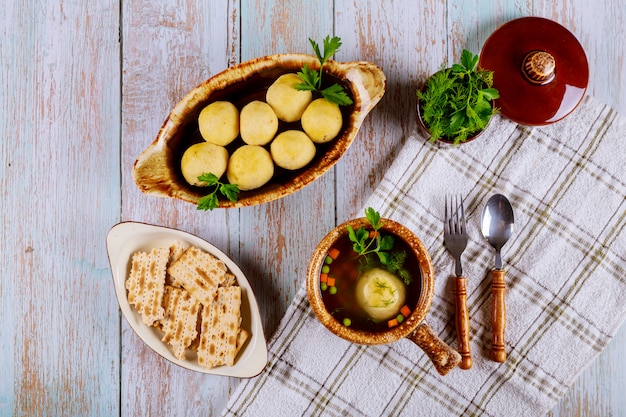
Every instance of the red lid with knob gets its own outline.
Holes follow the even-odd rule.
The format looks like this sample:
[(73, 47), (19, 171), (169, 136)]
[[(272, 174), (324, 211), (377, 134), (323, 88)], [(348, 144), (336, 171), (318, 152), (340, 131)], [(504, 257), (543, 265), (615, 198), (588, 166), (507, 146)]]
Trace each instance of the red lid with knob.
[(496, 105), (504, 116), (518, 123), (529, 125), (544, 125), (556, 122), (570, 114), (578, 105), (584, 96), (588, 84), (589, 70), (587, 58), (581, 45), (571, 32), (559, 24), (551, 20), (537, 17), (525, 17), (508, 22), (496, 30), (487, 40), (481, 52), (480, 66), (494, 72), (494, 87), (499, 90), (500, 98), (496, 100)]

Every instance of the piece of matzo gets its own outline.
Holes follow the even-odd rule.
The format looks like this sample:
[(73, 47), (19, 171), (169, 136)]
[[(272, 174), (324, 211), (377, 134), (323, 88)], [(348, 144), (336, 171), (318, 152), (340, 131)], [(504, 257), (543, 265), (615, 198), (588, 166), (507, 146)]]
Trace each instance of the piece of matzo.
[[(185, 251), (185, 246), (179, 241), (175, 241), (170, 245), (169, 250), (168, 269), (170, 265), (171, 265), (182, 256)], [(166, 285), (170, 285), (176, 287), (182, 287), (181, 283), (179, 282), (173, 277), (168, 273), (166, 275), (166, 282), (165, 280)]]
[(235, 358), (239, 352), (248, 338), (249, 334), (245, 329), (241, 328), (240, 328), (237, 336)]
[(157, 320), (163, 318), (165, 311), (162, 305), (167, 262), (169, 254), (169, 248), (155, 248), (149, 253), (139, 251), (133, 254), (131, 261), (131, 269), (126, 281), (125, 285), (128, 291), (128, 300), (129, 304), (134, 305), (141, 316), (143, 322), (147, 325), (151, 325)]
[(219, 285), (222, 287), (226, 287), (238, 285), (238, 283), (235, 275), (229, 272), (227, 274), (226, 272), (223, 282)]
[(184, 289), (166, 285), (165, 287), (163, 303), (165, 310), (164, 318), (158, 321), (158, 328), (164, 332), (162, 341), (170, 344), (174, 355), (178, 359), (185, 359), (185, 351), (192, 343), (196, 338), (198, 333), (197, 326), (201, 304)]
[(227, 267), (223, 262), (212, 255), (191, 245), (168, 269), (168, 273), (177, 281), (194, 297), (205, 306), (210, 305), (214, 300), (218, 286), (224, 281), (227, 271)]
[(200, 343), (198, 350), (198, 363), (202, 366), (209, 369), (221, 365), (233, 366), (237, 351), (237, 341), (240, 331), (241, 288), (236, 286), (218, 288), (216, 302), (204, 307), (202, 313), (202, 321)]

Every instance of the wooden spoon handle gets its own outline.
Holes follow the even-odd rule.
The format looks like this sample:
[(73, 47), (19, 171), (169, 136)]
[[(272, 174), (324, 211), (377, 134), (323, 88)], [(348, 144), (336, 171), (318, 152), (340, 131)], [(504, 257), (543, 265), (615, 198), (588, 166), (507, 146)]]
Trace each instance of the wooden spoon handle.
[(456, 312), (455, 316), (458, 344), (458, 351), (461, 356), (461, 360), (459, 367), (466, 370), (472, 368), (472, 358), (470, 352), (470, 333), (469, 316), (466, 302), (467, 298), (466, 281), (466, 277), (457, 277), (455, 280), (454, 291)]
[(507, 355), (505, 349), (505, 340), (504, 335), (506, 324), (506, 314), (505, 293), (506, 289), (504, 280), (505, 274), (505, 270), (492, 270), (492, 314), (491, 318), (492, 326), (492, 344), (490, 356), (493, 361), (500, 362), (504, 362)]

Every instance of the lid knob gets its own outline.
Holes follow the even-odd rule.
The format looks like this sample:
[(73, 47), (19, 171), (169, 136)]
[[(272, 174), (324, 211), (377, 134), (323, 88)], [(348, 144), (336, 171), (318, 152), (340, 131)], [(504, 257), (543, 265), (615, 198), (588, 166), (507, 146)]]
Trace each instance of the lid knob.
[(555, 77), (556, 65), (554, 57), (550, 53), (543, 51), (531, 51), (524, 58), (522, 66), (522, 72), (529, 81), (535, 84), (544, 85), (552, 81)]

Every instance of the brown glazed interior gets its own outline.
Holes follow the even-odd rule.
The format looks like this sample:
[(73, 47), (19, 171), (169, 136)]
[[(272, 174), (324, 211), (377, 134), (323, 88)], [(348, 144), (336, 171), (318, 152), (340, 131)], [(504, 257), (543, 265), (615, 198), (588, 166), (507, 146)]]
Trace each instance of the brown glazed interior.
[[(142, 192), (155, 196), (175, 198), (194, 204), (206, 193), (205, 189), (189, 185), (184, 179), (180, 170), (180, 160), (185, 149), (202, 139), (198, 132), (197, 119), (200, 112), (206, 105), (218, 100), (232, 101), (239, 109), (252, 100), (264, 99), (267, 87), (282, 74), (299, 72), (306, 63), (312, 69), (319, 68), (319, 62), (315, 56), (302, 54), (278, 54), (259, 58), (231, 67), (200, 84), (185, 96), (173, 109), (163, 124), (156, 138), (140, 155), (134, 165), (132, 173), (134, 181)], [(278, 170), (268, 184), (255, 190), (241, 192), (236, 203), (221, 197), (219, 207), (241, 207), (259, 204), (278, 199), (299, 190), (322, 175), (336, 163), (352, 143), (364, 119), (384, 95), (386, 84), (385, 75), (379, 67), (369, 62), (353, 62), (341, 63), (330, 60), (324, 65), (324, 75), (332, 82), (337, 82), (345, 87), (354, 102), (351, 106), (342, 106), (343, 126), (337, 138), (330, 142), (317, 147), (317, 154), (311, 163), (301, 170), (294, 171)]]
[(434, 274), (430, 256), (422, 243), (409, 229), (394, 221), (387, 219), (380, 220), (385, 223), (382, 230), (391, 234), (400, 239), (404, 240), (413, 250), (418, 260), (421, 274), (421, 290), (417, 301), (417, 305), (411, 306), (412, 311), (409, 317), (399, 325), (385, 331), (373, 332), (353, 329), (340, 323), (328, 312), (322, 299), (320, 284), (320, 271), (328, 251), (338, 239), (347, 234), (346, 224), (352, 226), (355, 230), (362, 226), (368, 227), (369, 223), (366, 218), (359, 218), (350, 220), (336, 227), (325, 236), (315, 250), (310, 261), (307, 272), (307, 292), (310, 304), (319, 321), (337, 336), (354, 343), (369, 345), (390, 343), (409, 336), (424, 319), (432, 302), (434, 287)]

